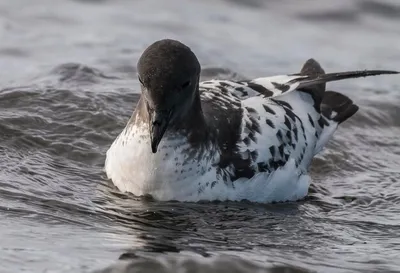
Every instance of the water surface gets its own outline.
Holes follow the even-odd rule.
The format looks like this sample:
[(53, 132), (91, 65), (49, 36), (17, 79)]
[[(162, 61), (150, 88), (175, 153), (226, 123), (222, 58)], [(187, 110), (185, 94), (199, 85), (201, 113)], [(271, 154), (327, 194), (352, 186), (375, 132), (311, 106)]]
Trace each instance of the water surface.
[(34, 5), (28, 0), (0, 2), (0, 151), (3, 156), (0, 165), (0, 272), (91, 272), (103, 269), (120, 260), (119, 271), (166, 272), (225, 272), (282, 272), (289, 267), (294, 272), (400, 272), (400, 111), (400, 77), (386, 76), (331, 83), (328, 87), (350, 96), (360, 107), (360, 111), (340, 128), (326, 150), (315, 159), (312, 170), (313, 185), (308, 199), (300, 202), (268, 205), (239, 202), (184, 204), (173, 202), (160, 202), (121, 193), (106, 179), (102, 169), (106, 150), (125, 125), (138, 99), (139, 90), (135, 69), (136, 62), (144, 48), (155, 40), (168, 37), (178, 39), (187, 44), (195, 51), (203, 67), (202, 78), (248, 78), (298, 71), (306, 59), (314, 56), (328, 72), (356, 69), (400, 69), (400, 5), (395, 1), (297, 1), (295, 6), (291, 1), (231, 0), (179, 1), (135, 0), (95, 1), (37, 0)]

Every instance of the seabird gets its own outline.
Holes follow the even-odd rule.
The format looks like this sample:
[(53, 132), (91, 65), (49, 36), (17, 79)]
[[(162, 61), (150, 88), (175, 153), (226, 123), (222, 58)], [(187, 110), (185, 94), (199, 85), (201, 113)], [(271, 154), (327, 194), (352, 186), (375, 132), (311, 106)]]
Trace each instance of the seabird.
[(398, 71), (372, 70), (326, 73), (315, 59), (307, 60), (299, 73), (258, 78), (244, 81), (214, 80), (199, 82), (201, 67), (196, 56), (189, 47), (176, 40), (164, 39), (153, 43), (143, 52), (137, 64), (138, 78), (141, 88), (141, 96), (133, 113), (126, 126), (107, 151), (105, 166), (105, 172), (119, 190), (137, 195), (149, 195), (158, 200), (197, 201), (226, 200), (239, 201), (244, 199), (263, 203), (300, 200), (307, 195), (311, 179), (308, 172), (313, 157), (324, 148), (340, 124), (355, 114), (359, 109), (350, 98), (337, 92), (326, 90), (326, 82), (385, 74), (398, 74)]

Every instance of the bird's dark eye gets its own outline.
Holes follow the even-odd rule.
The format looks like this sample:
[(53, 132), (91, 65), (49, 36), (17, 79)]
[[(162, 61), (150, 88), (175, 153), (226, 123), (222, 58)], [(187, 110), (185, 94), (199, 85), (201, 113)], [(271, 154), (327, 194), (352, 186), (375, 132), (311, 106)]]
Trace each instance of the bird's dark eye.
[(191, 82), (189, 81), (191, 80), (187, 81), (186, 82), (182, 84), (181, 88), (183, 89), (189, 86)]

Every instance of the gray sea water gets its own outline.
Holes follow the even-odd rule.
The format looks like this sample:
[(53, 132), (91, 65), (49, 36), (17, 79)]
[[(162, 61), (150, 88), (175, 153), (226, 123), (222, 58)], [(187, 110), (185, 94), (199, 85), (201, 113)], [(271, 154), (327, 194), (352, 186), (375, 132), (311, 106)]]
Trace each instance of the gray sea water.
[(308, 198), (301, 202), (267, 205), (238, 202), (183, 204), (175, 202), (160, 202), (121, 193), (106, 179), (102, 170), (107, 149), (126, 123), (134, 108), (139, 92), (135, 69), (136, 62), (144, 48), (157, 39), (174, 38), (188, 44), (197, 54), (203, 67), (202, 77), (245, 78), (298, 72), (305, 60), (313, 56), (329, 72), (356, 69), (400, 69), (400, 2), (383, 0), (318, 0), (279, 1), (245, 0), (145, 0), (34, 0), (2, 0), (0, 7), (0, 272), (191, 272), (400, 272), (400, 76), (385, 76), (352, 80), (329, 84), (329, 88), (348, 94), (360, 107), (359, 112), (339, 129), (325, 151), (314, 160), (312, 171), (313, 185)]

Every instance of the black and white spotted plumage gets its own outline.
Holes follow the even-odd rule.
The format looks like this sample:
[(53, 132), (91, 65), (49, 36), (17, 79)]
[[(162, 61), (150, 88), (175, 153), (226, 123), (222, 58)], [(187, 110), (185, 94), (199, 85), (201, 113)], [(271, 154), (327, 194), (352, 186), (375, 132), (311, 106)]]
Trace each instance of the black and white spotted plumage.
[[(227, 148), (228, 152), (225, 152), (223, 144), (227, 134), (220, 129), (217, 137), (221, 152), (221, 160), (219, 164), (220, 172), (225, 182), (231, 183), (240, 178), (245, 177), (249, 179), (259, 172), (272, 172), (282, 167), (292, 158), (295, 162), (296, 167), (305, 168), (314, 154), (314, 148), (323, 128), (318, 123), (319, 119), (324, 120), (323, 126), (329, 123), (313, 107), (312, 97), (307, 94), (297, 94), (284, 93), (290, 90), (290, 85), (284, 85), (289, 81), (304, 76), (278, 76), (270, 79), (264, 78), (243, 82), (223, 81), (213, 80), (200, 83), (199, 87), (203, 108), (208, 109), (209, 105), (214, 105), (213, 112), (204, 112), (210, 127), (219, 128), (229, 127), (229, 117), (215, 119), (219, 111), (224, 111), (233, 117), (240, 120), (240, 125), (236, 124), (230, 135), (235, 137)], [(297, 103), (292, 106), (293, 98), (298, 98)]]
[[(357, 71), (326, 74), (319, 64), (313, 58), (307, 61), (299, 73), (259, 78), (247, 81), (213, 80), (198, 82), (186, 91), (171, 92), (164, 86), (176, 86), (184, 82), (184, 86), (192, 86), (185, 79), (199, 75), (198, 64), (191, 66), (189, 61), (198, 62), (189, 49), (183, 45), (173, 41), (159, 42), (144, 58), (140, 71), (147, 82), (142, 83), (146, 95), (142, 96), (135, 111), (126, 127), (107, 152), (106, 173), (121, 190), (128, 191), (138, 195), (149, 194), (160, 200), (196, 201), (201, 200), (239, 200), (246, 199), (259, 202), (297, 200), (306, 196), (310, 181), (308, 173), (312, 158), (323, 149), (339, 125), (357, 112), (358, 108), (347, 96), (333, 91), (325, 91), (326, 83), (331, 81), (384, 74), (395, 74), (399, 72), (379, 70)], [(168, 111), (168, 106), (182, 114), (175, 118), (160, 144), (159, 150), (151, 152), (149, 129), (152, 125), (147, 115), (156, 107)], [(175, 68), (188, 76), (181, 77), (172, 72)], [(155, 107), (146, 106), (153, 100), (160, 102)], [(168, 64), (168, 73), (160, 67), (164, 64)], [(186, 100), (185, 105), (178, 105), (173, 102)], [(190, 69), (197, 72), (187, 74)], [(185, 63), (186, 68), (182, 68), (181, 62)], [(152, 95), (156, 99), (148, 99)], [(180, 52), (175, 59), (176, 52)]]
[[(290, 160), (294, 160), (296, 166), (302, 174), (306, 172), (314, 155), (320, 151), (329, 139), (339, 123), (343, 121), (355, 113), (358, 109), (347, 96), (341, 95), (340, 100), (347, 103), (346, 108), (340, 111), (351, 111), (343, 120), (336, 120), (325, 111), (321, 111), (321, 104), (325, 95), (329, 97), (337, 92), (329, 91), (325, 93), (325, 84), (308, 85), (311, 80), (317, 81), (326, 74), (315, 60), (311, 59), (305, 63), (301, 73), (288, 75), (260, 78), (248, 81), (237, 82), (226, 80), (213, 80), (202, 82), (199, 87), (203, 108), (207, 109), (210, 105), (214, 105), (213, 112), (206, 112), (205, 116), (208, 120), (210, 127), (215, 128), (229, 127), (229, 118), (213, 120), (221, 111), (225, 111), (230, 115), (241, 119), (240, 126), (235, 125), (237, 131), (233, 133), (236, 137), (233, 145), (229, 147), (229, 160), (222, 160), (221, 168), (226, 168), (220, 172), (228, 172), (229, 176), (224, 175), (224, 180), (231, 182), (242, 177), (250, 178), (259, 172), (272, 172), (282, 167)], [(227, 134), (222, 133), (218, 135), (220, 145), (221, 157), (225, 159), (223, 143)], [(363, 76), (362, 72), (353, 72), (352, 76)], [(328, 99), (323, 105), (329, 107), (330, 102)], [(338, 72), (333, 75), (342, 76)], [(230, 165), (231, 169), (225, 169)], [(330, 78), (331, 74), (326, 78)]]

